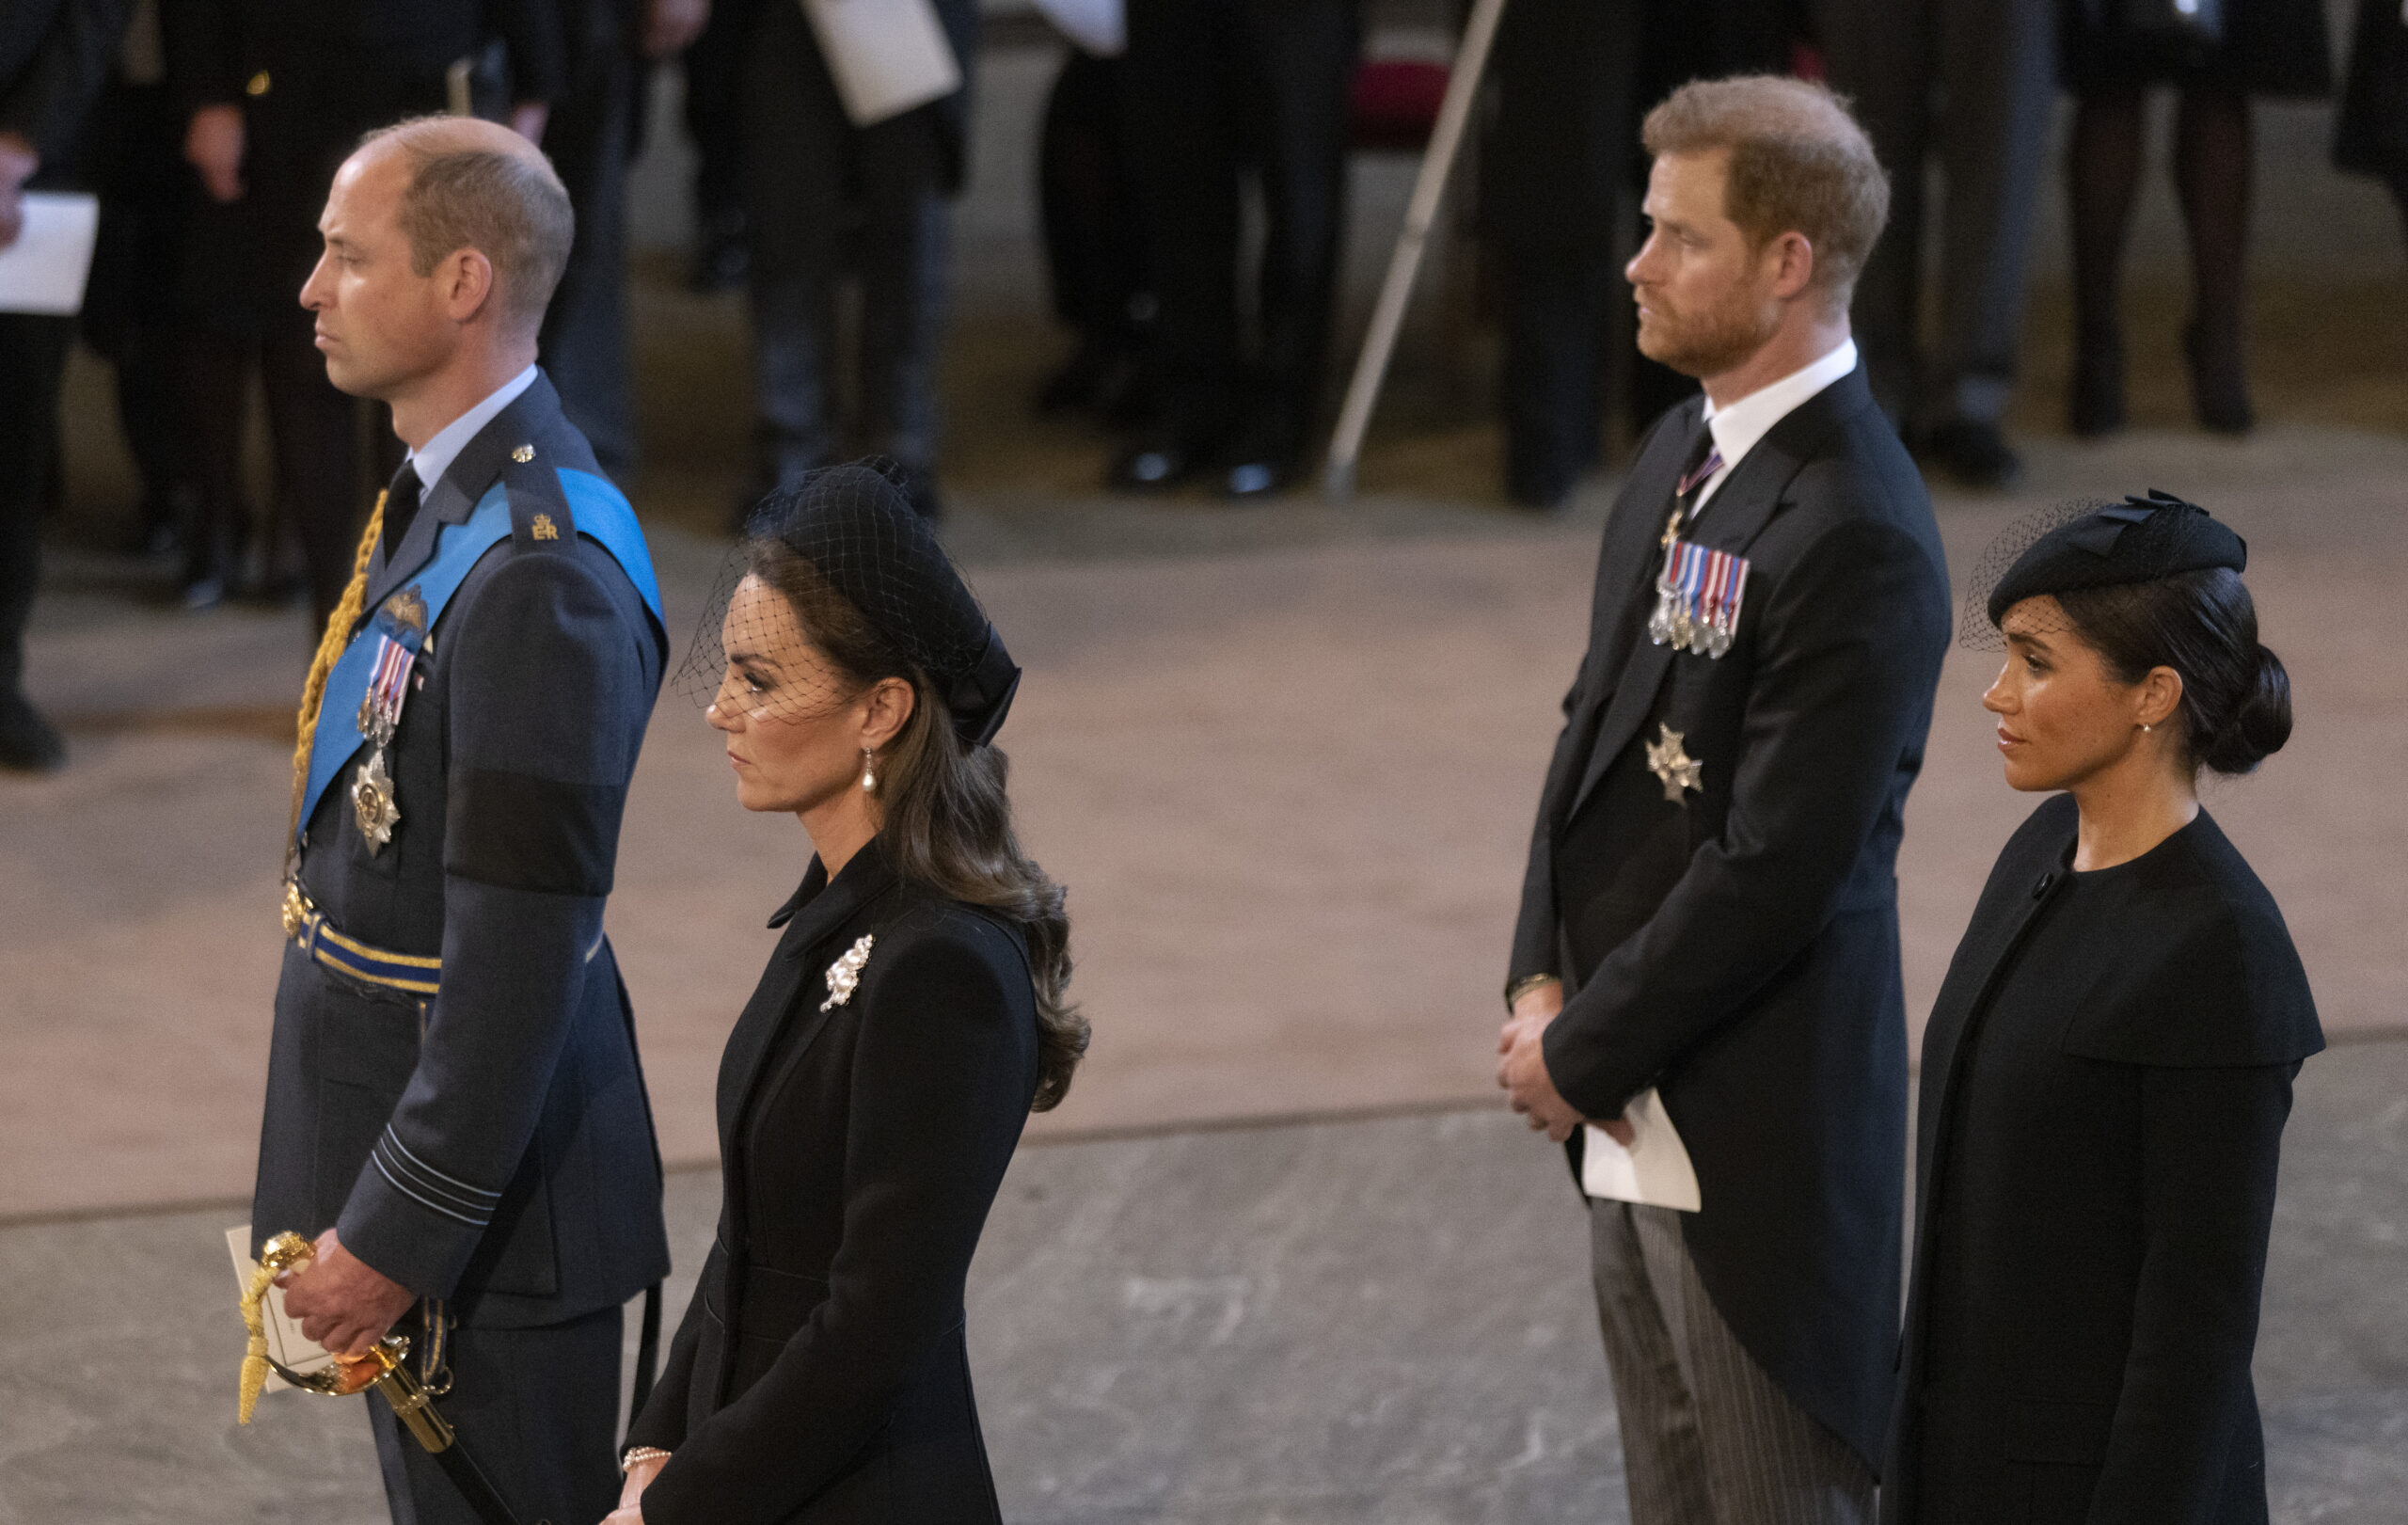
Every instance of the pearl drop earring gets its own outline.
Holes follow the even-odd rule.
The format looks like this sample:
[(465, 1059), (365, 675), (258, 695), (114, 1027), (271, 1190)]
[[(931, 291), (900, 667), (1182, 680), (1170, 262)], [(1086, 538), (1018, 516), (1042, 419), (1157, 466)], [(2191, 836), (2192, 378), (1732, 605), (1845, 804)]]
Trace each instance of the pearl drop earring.
[(864, 764), (860, 786), (865, 792), (874, 791), (877, 784), (875, 753), (865, 749), (863, 755)]

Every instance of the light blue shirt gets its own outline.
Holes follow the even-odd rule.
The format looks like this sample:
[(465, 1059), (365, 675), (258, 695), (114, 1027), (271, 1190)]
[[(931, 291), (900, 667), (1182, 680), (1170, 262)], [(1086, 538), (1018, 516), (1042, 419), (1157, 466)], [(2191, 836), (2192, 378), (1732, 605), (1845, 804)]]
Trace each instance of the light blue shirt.
[(525, 391), (538, 378), (538, 367), (531, 364), (436, 434), (425, 444), (409, 453), (408, 459), (421, 483), (421, 497), (438, 483), (462, 449), (502, 410)]

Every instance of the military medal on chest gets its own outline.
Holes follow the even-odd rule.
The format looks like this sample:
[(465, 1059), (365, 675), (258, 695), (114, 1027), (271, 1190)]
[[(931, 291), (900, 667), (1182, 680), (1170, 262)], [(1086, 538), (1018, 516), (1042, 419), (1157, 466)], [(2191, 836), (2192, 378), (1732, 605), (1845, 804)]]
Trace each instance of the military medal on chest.
[(408, 694), (417, 654), (427, 635), (427, 607), (415, 585), (388, 597), (374, 616), (378, 645), (370, 681), (361, 699), (357, 722), (359, 732), (372, 750), (370, 758), (356, 770), (351, 792), (356, 820), (372, 856), (389, 843), (401, 818), (395, 782), (387, 762), (387, 750), (395, 739)]
[(1647, 627), (1653, 643), (1719, 659), (1731, 650), (1739, 618), (1750, 564), (1746, 559), (1672, 536), (1668, 531), (1663, 567), (1656, 580), (1657, 602)]
[(1668, 723), (1659, 722), (1659, 739), (1645, 743), (1647, 766), (1662, 784), (1668, 802), (1680, 803), (1687, 790), (1703, 791), (1703, 762), (1686, 755), (1684, 732), (1671, 730)]

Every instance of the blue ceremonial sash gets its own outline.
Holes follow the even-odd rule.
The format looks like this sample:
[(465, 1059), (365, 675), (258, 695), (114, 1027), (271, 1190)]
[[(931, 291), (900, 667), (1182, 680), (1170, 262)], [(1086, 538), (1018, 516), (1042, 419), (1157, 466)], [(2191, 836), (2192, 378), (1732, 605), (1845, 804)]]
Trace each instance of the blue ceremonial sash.
[[(312, 741), (310, 764), (297, 832), (304, 836), (322, 794), (366, 743), (358, 725), (359, 703), (372, 676), (380, 645), (374, 611), (370, 609), (329, 674)], [(578, 533), (592, 537), (614, 557), (657, 621), (666, 630), (658, 585), (640, 524), (627, 500), (608, 481), (579, 470), (562, 468), (556, 471)], [(497, 482), (479, 500), (467, 521), (440, 528), (434, 553), (406, 584), (425, 602), (425, 628), (431, 631), (448, 601), (485, 552), (512, 534), (512, 515), (506, 485)]]

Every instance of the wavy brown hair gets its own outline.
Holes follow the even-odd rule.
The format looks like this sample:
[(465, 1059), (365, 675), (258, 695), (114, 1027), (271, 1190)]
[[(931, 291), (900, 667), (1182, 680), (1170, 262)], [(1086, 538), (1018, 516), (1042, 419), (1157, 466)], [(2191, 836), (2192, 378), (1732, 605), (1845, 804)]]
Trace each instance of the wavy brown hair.
[(890, 676), (907, 682), (915, 693), (911, 715), (879, 758), (875, 796), (882, 813), (879, 839), (899, 875), (962, 902), (990, 910), (1018, 924), (1026, 937), (1038, 1015), (1038, 1072), (1032, 1111), (1046, 1111), (1061, 1104), (1089, 1040), (1089, 1023), (1064, 995), (1072, 972), (1064, 889), (1023, 853), (1016, 838), (1007, 791), (1008, 759), (992, 745), (967, 745), (956, 735), (949, 707), (934, 684), (806, 559), (775, 538), (763, 538), (749, 548), (748, 569), (789, 601), (808, 637), (859, 692)]

